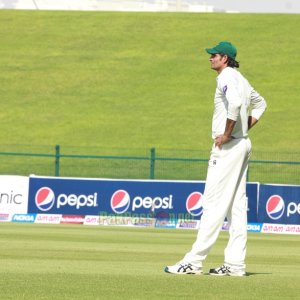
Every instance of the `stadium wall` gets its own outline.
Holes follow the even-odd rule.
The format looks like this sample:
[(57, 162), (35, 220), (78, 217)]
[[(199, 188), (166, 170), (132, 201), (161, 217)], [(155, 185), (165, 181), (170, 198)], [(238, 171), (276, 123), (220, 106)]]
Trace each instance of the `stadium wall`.
[(14, 0), (8, 1), (4, 0), (0, 0), (0, 8), (13, 9), (47, 10), (71, 10), (94, 11), (134, 11), (157, 12), (213, 12), (214, 9), (213, 5), (199, 4), (192, 0), (121, 0)]
[[(197, 229), (201, 220), (203, 195), (205, 182), (201, 181), (173, 181), (151, 180), (123, 180), (51, 177), (29, 176), (0, 176), (0, 222), (21, 222), (59, 224), (108, 225), (131, 226), (140, 226), (166, 228), (178, 228)], [(300, 234), (300, 185), (279, 185), (252, 183), (247, 183), (248, 209), (248, 231), (255, 232), (291, 234)], [(225, 219), (222, 230), (228, 230), (228, 224)]]
[(238, 12), (249, 13), (292, 13), (290, 14), (300, 13), (300, 5), (298, 0), (272, 0), (272, 4), (270, 5), (269, 1), (253, 0), (245, 0), (241, 1), (237, 0), (209, 0), (205, 1), (199, 0), (0, 0), (0, 8), (9, 9), (20, 9), (43, 10), (77, 10), (110, 11), (137, 11), (160, 12), (225, 12), (234, 13)]

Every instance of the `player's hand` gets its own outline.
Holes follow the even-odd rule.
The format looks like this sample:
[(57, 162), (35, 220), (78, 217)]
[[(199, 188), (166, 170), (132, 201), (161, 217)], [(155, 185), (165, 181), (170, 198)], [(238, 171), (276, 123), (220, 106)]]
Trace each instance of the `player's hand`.
[(216, 137), (215, 140), (215, 146), (219, 148), (220, 150), (222, 147), (222, 145), (230, 141), (231, 141), (232, 138), (225, 135), (220, 135)]

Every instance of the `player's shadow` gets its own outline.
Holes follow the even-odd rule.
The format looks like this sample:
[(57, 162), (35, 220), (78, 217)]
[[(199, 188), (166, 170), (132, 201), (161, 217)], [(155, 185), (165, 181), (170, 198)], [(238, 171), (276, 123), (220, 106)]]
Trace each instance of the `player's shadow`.
[(270, 275), (273, 273), (267, 273), (255, 272), (257, 273), (251, 272), (246, 272), (246, 276), (250, 276), (261, 275)]

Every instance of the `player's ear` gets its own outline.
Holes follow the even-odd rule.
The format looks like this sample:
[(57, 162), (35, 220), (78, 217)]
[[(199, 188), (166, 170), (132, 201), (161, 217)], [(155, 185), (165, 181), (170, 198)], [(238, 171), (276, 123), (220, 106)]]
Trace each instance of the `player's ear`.
[(225, 53), (222, 57), (222, 59), (224, 62), (225, 63), (229, 62), (228, 61), (228, 57)]

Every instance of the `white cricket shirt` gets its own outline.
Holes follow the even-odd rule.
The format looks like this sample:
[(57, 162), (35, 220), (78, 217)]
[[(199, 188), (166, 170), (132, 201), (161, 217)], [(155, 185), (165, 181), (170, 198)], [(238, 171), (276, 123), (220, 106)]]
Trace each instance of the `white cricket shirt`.
[(258, 120), (262, 115), (266, 108), (266, 103), (263, 97), (257, 93), (242, 74), (234, 68), (227, 67), (217, 76), (217, 85), (214, 102), (214, 110), (212, 124), (212, 136), (214, 140), (219, 135), (224, 134), (227, 118), (236, 121), (232, 134), (234, 138), (248, 137), (248, 116), (251, 115)]

